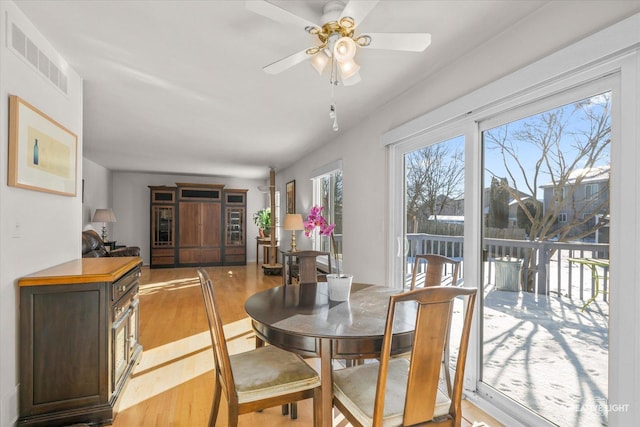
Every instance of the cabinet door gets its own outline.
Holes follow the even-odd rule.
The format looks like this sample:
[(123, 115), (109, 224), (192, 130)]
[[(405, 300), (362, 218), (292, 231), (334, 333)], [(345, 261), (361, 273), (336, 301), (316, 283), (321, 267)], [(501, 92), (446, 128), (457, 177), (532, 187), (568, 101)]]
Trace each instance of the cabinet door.
[(152, 206), (151, 239), (152, 248), (169, 248), (174, 246), (174, 225), (175, 211), (173, 206)]
[(244, 219), (245, 217), (244, 208), (237, 207), (228, 207), (226, 210), (226, 215), (225, 246), (245, 246), (245, 236), (244, 238), (245, 228)]
[(180, 242), (180, 247), (197, 247), (201, 246), (201, 239), (200, 232), (201, 228), (200, 207), (200, 203), (181, 202), (179, 206), (179, 212), (180, 218), (179, 222)]
[(129, 352), (127, 344), (128, 339), (129, 320), (131, 316), (131, 311), (127, 310), (126, 314), (120, 317), (112, 326), (112, 367), (112, 392), (119, 388), (121, 381), (125, 381), (125, 374), (127, 370)]
[(139, 299), (135, 298), (131, 306), (131, 314), (128, 321), (129, 322), (128, 329), (128, 362), (130, 363), (135, 353), (138, 349), (139, 345)]
[(20, 288), (21, 296), (20, 335), (21, 370), (20, 399), (21, 416), (30, 416), (68, 410), (79, 410), (83, 407), (100, 404), (105, 398), (108, 386), (106, 349), (108, 331), (103, 327), (107, 313), (105, 288), (100, 282), (83, 285), (28, 286)]
[(221, 203), (203, 203), (201, 206), (202, 217), (201, 215), (202, 231), (202, 246), (208, 247), (215, 246), (221, 246)]

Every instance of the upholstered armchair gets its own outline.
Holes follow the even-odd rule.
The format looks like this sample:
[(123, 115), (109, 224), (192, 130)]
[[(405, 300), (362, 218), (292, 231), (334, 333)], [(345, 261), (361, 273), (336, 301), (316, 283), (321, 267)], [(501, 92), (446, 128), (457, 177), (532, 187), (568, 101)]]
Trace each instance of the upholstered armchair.
[(140, 256), (140, 247), (125, 247), (107, 251), (101, 237), (93, 230), (87, 230), (82, 232), (82, 257), (85, 258), (110, 257), (119, 257)]

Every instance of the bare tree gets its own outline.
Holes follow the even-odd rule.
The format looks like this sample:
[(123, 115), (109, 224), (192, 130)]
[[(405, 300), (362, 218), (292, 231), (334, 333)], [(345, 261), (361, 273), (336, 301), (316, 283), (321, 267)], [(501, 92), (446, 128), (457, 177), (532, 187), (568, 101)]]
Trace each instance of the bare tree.
[[(506, 189), (519, 206), (519, 214), (526, 216), (529, 240), (547, 240), (553, 237), (561, 241), (586, 237), (608, 223), (609, 205), (609, 191), (608, 178), (609, 174), (608, 155), (611, 138), (610, 109), (610, 98), (608, 94), (584, 100), (532, 116), (514, 124), (515, 129), (511, 130), (508, 124), (484, 132), (484, 139), (487, 149), (497, 151), (502, 158), (507, 176)], [(598, 174), (606, 179), (606, 185), (601, 185), (596, 193), (587, 200), (577, 192), (583, 181), (593, 179)], [(544, 187), (552, 189), (552, 199), (540, 209), (540, 190)], [(529, 258), (528, 271), (537, 271), (533, 254)], [(522, 155), (520, 149), (526, 144), (528, 148), (527, 153), (533, 153), (534, 159)], [(527, 290), (532, 290), (532, 278), (526, 279)], [(559, 222), (558, 217), (568, 212), (570, 216)], [(487, 170), (490, 175), (497, 178), (500, 172)], [(533, 203), (524, 197), (522, 193), (531, 194)], [(534, 160), (534, 167), (527, 166)]]
[(406, 176), (406, 196), (407, 204), (406, 208), (408, 225), (414, 221), (414, 232), (419, 230), (417, 223), (425, 223), (432, 215), (437, 221), (437, 216), (442, 214), (452, 202), (462, 196), (463, 192), (464, 169), (463, 152), (459, 149), (453, 149), (444, 142), (414, 151), (406, 156), (405, 164)]

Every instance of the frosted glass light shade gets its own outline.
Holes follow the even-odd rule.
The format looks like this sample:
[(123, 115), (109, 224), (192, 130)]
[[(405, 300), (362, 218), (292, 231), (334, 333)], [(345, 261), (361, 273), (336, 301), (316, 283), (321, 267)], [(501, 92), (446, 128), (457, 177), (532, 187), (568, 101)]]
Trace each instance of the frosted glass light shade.
[(355, 55), (357, 47), (353, 39), (349, 37), (342, 37), (335, 42), (333, 52), (335, 57), (339, 62), (351, 60)]
[(311, 62), (312, 65), (317, 72), (321, 75), (326, 67), (328, 62), (329, 62), (329, 58), (325, 52), (324, 51), (320, 51), (312, 57)]
[(352, 59), (343, 61), (339, 61), (338, 63), (343, 80), (346, 80), (353, 76), (359, 72), (360, 66)]

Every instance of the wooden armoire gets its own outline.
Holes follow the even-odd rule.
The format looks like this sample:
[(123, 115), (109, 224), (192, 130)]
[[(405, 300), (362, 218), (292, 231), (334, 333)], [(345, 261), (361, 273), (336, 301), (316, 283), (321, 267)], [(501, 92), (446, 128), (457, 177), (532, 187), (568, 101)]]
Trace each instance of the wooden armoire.
[(176, 187), (160, 186), (150, 186), (151, 194), (151, 206), (150, 267), (156, 267), (237, 265), (246, 263), (246, 190), (224, 190), (224, 185), (212, 184), (176, 183)]

